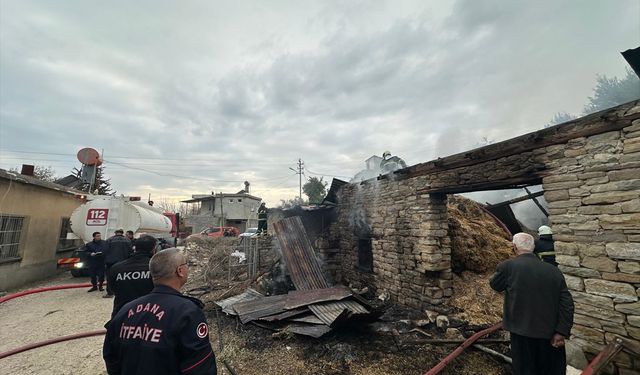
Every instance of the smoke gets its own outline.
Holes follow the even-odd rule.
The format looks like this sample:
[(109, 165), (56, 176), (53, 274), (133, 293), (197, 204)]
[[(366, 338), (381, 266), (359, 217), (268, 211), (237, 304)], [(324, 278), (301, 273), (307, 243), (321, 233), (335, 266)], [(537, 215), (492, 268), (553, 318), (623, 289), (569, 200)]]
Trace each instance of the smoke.
[[(540, 226), (549, 224), (548, 219), (536, 204), (531, 200), (511, 204), (511, 208), (516, 218), (525, 226), (529, 229), (534, 230)], [(461, 195), (480, 203), (484, 204), (488, 203), (495, 204), (526, 195), (525, 189), (507, 189), (505, 190), (488, 191), (465, 193)], [(549, 207), (543, 196), (535, 197), (545, 210)], [(535, 185), (528, 188), (531, 194), (542, 190), (542, 185)]]

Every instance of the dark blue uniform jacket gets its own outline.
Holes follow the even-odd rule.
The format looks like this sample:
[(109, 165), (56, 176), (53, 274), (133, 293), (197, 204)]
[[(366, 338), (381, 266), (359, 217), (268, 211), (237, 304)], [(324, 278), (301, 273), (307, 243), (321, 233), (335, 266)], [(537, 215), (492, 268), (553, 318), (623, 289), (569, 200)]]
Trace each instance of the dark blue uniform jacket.
[(203, 303), (197, 299), (185, 296), (170, 287), (160, 285), (155, 287), (151, 293), (125, 304), (111, 321), (106, 324), (107, 331), (103, 348), (103, 355), (109, 375), (153, 374), (157, 375), (172, 374), (203, 375), (217, 374), (215, 358), (209, 341), (207, 321), (202, 311)]

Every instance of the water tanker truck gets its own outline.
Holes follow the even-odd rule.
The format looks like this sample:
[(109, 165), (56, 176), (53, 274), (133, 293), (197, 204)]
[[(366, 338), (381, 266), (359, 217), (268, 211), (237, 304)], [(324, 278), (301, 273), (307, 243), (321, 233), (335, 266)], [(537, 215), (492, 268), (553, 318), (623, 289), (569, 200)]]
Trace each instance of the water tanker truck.
[[(88, 201), (74, 210), (70, 219), (72, 233), (67, 236), (71, 239), (81, 238), (85, 243), (92, 241), (94, 232), (100, 232), (104, 241), (113, 235), (117, 229), (129, 230), (133, 231), (136, 238), (144, 234), (152, 235), (162, 241), (173, 245), (178, 231), (178, 225), (179, 219), (178, 214), (170, 213), (164, 213), (159, 209), (155, 208), (135, 197), (93, 196), (89, 196)], [(58, 261), (59, 266), (63, 265), (70, 268), (73, 276), (81, 276), (88, 273), (87, 253), (81, 248), (73, 252), (72, 258), (65, 258)]]

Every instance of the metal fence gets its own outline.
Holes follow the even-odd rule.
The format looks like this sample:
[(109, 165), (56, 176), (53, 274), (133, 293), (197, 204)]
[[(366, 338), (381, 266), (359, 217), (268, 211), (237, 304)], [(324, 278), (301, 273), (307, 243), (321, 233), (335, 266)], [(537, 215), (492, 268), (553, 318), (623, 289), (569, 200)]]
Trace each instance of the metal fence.
[(15, 259), (20, 257), (19, 251), (20, 245), (20, 240), (24, 221), (24, 217), (0, 215), (0, 261), (6, 260)]
[(232, 277), (231, 269), (237, 267), (247, 267), (247, 275), (250, 280), (257, 275), (260, 264), (260, 259), (258, 245), (258, 241), (256, 237), (242, 237), (240, 245), (235, 249), (245, 254), (245, 261), (237, 264), (232, 264), (230, 255), (228, 258), (228, 281), (230, 284)]

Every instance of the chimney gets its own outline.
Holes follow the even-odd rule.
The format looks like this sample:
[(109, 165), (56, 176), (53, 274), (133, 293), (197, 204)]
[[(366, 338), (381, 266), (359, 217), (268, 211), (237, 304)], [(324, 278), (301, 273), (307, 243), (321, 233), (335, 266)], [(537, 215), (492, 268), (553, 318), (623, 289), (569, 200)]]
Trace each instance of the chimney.
[(28, 165), (24, 164), (22, 165), (21, 174), (23, 175), (30, 176), (34, 176), (34, 165)]
[(247, 195), (250, 191), (250, 183), (247, 181), (244, 182), (245, 188), (245, 193), (247, 193)]

